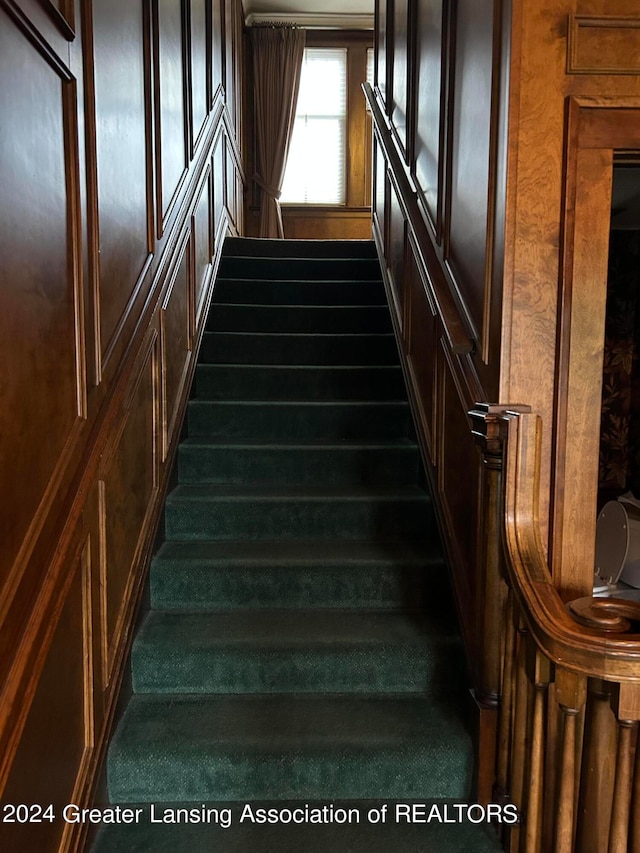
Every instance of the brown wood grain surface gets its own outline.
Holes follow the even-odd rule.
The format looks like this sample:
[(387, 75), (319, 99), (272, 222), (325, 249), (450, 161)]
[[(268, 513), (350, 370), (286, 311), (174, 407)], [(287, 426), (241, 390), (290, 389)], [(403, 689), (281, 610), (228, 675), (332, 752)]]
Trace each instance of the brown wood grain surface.
[[(243, 218), (244, 170), (241, 164), (238, 85), (242, 55), (240, 2), (229, 0), (212, 5), (163, 0), (156, 2), (0, 3), (0, 99), (3, 126), (11, 131), (0, 162), (0, 239), (3, 288), (0, 335), (2, 411), (0, 415), (2, 538), (0, 549), (0, 789), (4, 801), (88, 803), (95, 788), (161, 508), (160, 498), (167, 482), (211, 290), (212, 277), (227, 229), (236, 234)], [(57, 821), (14, 834), (3, 826), (1, 846), (18, 851), (76, 850), (82, 841), (80, 828)]]

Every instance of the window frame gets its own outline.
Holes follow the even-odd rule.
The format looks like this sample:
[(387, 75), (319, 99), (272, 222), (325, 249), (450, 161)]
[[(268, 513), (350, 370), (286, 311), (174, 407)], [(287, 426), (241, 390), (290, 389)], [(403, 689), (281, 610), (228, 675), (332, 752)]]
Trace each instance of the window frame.
[(371, 117), (367, 113), (361, 85), (366, 79), (367, 61), (367, 49), (373, 47), (373, 31), (346, 31), (308, 30), (306, 36), (306, 48), (342, 48), (347, 50), (347, 103), (345, 145), (345, 199), (344, 203), (322, 204), (299, 202), (281, 202), (283, 211), (291, 212), (297, 209), (304, 211), (367, 211), (371, 205), (371, 167), (372, 133)]
[[(301, 205), (314, 205), (344, 207), (347, 202), (347, 185), (348, 181), (346, 152), (348, 148), (348, 78), (349, 56), (347, 47), (328, 47), (313, 45), (306, 43), (302, 74), (304, 75), (307, 58), (312, 62), (310, 54), (324, 52), (326, 61), (328, 53), (333, 52), (333, 62), (338, 59), (344, 82), (344, 98), (332, 105), (338, 110), (329, 115), (322, 113), (299, 112), (301, 105), (299, 96), (295, 117), (289, 156), (297, 149), (295, 144), (296, 128), (299, 118), (305, 119), (313, 126), (315, 122), (332, 121), (336, 126), (336, 132), (342, 144), (342, 152), (337, 144), (336, 148), (338, 171), (321, 169), (318, 177), (324, 179), (320, 182), (327, 188), (332, 184), (334, 192), (326, 194), (341, 197), (341, 201), (308, 201), (304, 199), (285, 199), (285, 190), (287, 186), (287, 171), (290, 167), (290, 161), (287, 161), (280, 202), (282, 206)], [(303, 146), (301, 150), (303, 159), (297, 165), (305, 165), (305, 174), (310, 166), (309, 153)], [(331, 142), (338, 141), (331, 131)], [(306, 178), (298, 174), (298, 178), (304, 181)], [(297, 186), (297, 182), (293, 180), (291, 187)], [(300, 89), (302, 93), (303, 84), (301, 79)], [(305, 190), (310, 189), (305, 183)]]

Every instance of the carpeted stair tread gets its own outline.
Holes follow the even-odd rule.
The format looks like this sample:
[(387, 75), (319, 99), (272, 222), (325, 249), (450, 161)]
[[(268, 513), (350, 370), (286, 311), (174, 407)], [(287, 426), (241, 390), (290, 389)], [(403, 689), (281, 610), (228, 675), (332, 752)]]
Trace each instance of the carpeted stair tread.
[[(454, 814), (455, 803), (437, 802), (437, 807), (441, 822), (434, 817), (430, 823), (400, 823), (395, 820), (395, 803), (389, 803), (388, 817), (384, 823), (371, 823), (367, 817), (371, 809), (380, 809), (383, 804), (380, 800), (353, 800), (349, 801), (308, 803), (311, 808), (331, 805), (359, 814), (349, 823), (253, 824), (247, 813), (242, 821), (244, 802), (207, 804), (207, 808), (231, 808), (231, 824), (227, 829), (218, 825), (213, 815), (210, 823), (175, 825), (149, 822), (150, 804), (142, 804), (139, 823), (132, 825), (114, 825), (102, 829), (93, 849), (95, 853), (197, 853), (210, 850), (219, 853), (325, 853), (330, 850), (346, 853), (496, 853), (503, 849), (491, 829), (468, 822), (453, 824), (443, 822)], [(251, 804), (252, 813), (258, 816), (257, 808), (282, 810), (300, 808), (300, 801), (272, 801)], [(155, 821), (168, 808), (177, 811), (177, 804), (156, 804), (154, 812)], [(425, 814), (429, 816), (431, 806), (428, 802)], [(194, 808), (191, 803), (183, 807)]]
[[(425, 491), (401, 369), (373, 242), (231, 240), (226, 241), (202, 344), (177, 463), (177, 484), (165, 500), (165, 541), (151, 562), (148, 612), (137, 631), (132, 650), (131, 697), (118, 724), (107, 757), (108, 790), (112, 803), (213, 803), (377, 801), (446, 798), (467, 802), (471, 794), (473, 748), (463, 709), (465, 661), (430, 497)], [(171, 853), (216, 849), (224, 853), (317, 853), (329, 843), (340, 853), (434, 850), (440, 853), (478, 853), (498, 849), (480, 827), (434, 824), (343, 827), (234, 827), (235, 831), (208, 826), (155, 827), (144, 824), (102, 832), (93, 853), (163, 850), (172, 838)]]
[(419, 694), (373, 695), (264, 694), (239, 696), (195, 697), (133, 696), (113, 739), (108, 758), (108, 785), (111, 802), (154, 802), (268, 799), (276, 791), (282, 799), (406, 798), (468, 797), (473, 762), (470, 736), (451, 705)]
[(346, 258), (322, 257), (315, 258), (231, 256), (224, 254), (220, 263), (219, 274), (223, 277), (231, 274), (239, 278), (256, 278), (278, 280), (333, 280), (338, 279), (361, 280), (374, 280), (380, 277), (380, 268), (377, 258), (344, 257)]
[(204, 539), (345, 538), (402, 539), (407, 536), (414, 539), (427, 540), (431, 532), (431, 501), (417, 485), (385, 489), (374, 487), (341, 489), (328, 487), (313, 489), (302, 486), (280, 488), (261, 485), (234, 486), (223, 485), (180, 485), (167, 497), (165, 509), (165, 525), (168, 538), (185, 540)]
[(397, 364), (397, 349), (393, 333), (322, 334), (255, 332), (229, 332), (205, 332), (200, 351), (200, 363), (269, 364), (331, 365), (366, 364)]
[(360, 648), (401, 647), (424, 650), (424, 638), (428, 637), (437, 642), (459, 645), (459, 637), (450, 627), (416, 614), (409, 618), (395, 612), (377, 611), (296, 611), (271, 610), (233, 613), (204, 612), (176, 613), (150, 612), (135, 641), (139, 653), (141, 646), (160, 643), (166, 646), (168, 650), (175, 649), (174, 641), (179, 638), (187, 645), (209, 644), (213, 647), (250, 647), (254, 650), (287, 648), (304, 649), (355, 647)]
[(387, 443), (336, 442), (288, 444), (242, 442), (233, 444), (220, 439), (209, 441), (188, 438), (179, 446), (178, 461), (179, 482), (183, 484), (228, 483), (232, 484), (268, 482), (273, 484), (344, 485), (351, 483), (401, 485), (415, 482), (419, 463), (419, 456), (416, 446), (408, 441), (399, 440)]
[(325, 257), (340, 258), (344, 257), (377, 258), (375, 246), (373, 240), (355, 240), (277, 239), (246, 237), (227, 237), (224, 246), (224, 256), (229, 257), (281, 257), (312, 258)]
[(294, 401), (312, 400), (317, 401), (405, 401), (406, 397), (400, 365), (284, 365), (202, 365), (196, 367), (195, 397), (200, 400), (262, 401), (267, 400)]
[(464, 666), (460, 640), (437, 614), (429, 618), (415, 614), (413, 619), (396, 612), (258, 610), (233, 613), (204, 612), (186, 613), (150, 613), (139, 631), (133, 650), (134, 689), (136, 693), (330, 693), (364, 693), (438, 692), (446, 682), (453, 690), (452, 673), (459, 675)]
[(206, 326), (208, 331), (240, 331), (299, 333), (340, 333), (389, 332), (392, 327), (387, 305), (369, 306), (329, 305), (309, 306), (304, 304), (282, 305), (273, 305), (238, 303), (216, 303), (215, 308), (209, 315)]
[(453, 609), (447, 606), (449, 593), (447, 572), (442, 557), (435, 548), (421, 549), (400, 542), (318, 541), (295, 540), (288, 542), (165, 542), (151, 565), (151, 602), (153, 607), (162, 609), (231, 608), (358, 608), (417, 610), (443, 612), (454, 618)]
[(269, 400), (263, 401), (191, 400), (188, 405), (188, 428), (190, 437), (226, 437), (231, 441), (250, 439), (257, 442), (269, 441), (356, 440), (386, 440), (406, 437), (410, 423), (410, 411), (407, 403), (399, 401), (310, 401)]
[(212, 560), (228, 561), (243, 567), (249, 565), (280, 564), (284, 561), (328, 567), (336, 565), (349, 566), (380, 564), (392, 567), (399, 564), (419, 566), (427, 570), (430, 566), (442, 566), (444, 558), (435, 540), (426, 550), (422, 543), (375, 540), (367, 541), (339, 540), (301, 540), (297, 541), (276, 540), (269, 542), (258, 542), (243, 540), (222, 543), (213, 541), (186, 543), (168, 540), (162, 544), (154, 559), (185, 559), (208, 562)]
[(239, 486), (232, 484), (211, 485), (179, 485), (168, 495), (167, 502), (171, 503), (185, 499), (199, 500), (222, 499), (232, 501), (242, 501), (246, 499), (258, 499), (267, 502), (277, 502), (290, 499), (295, 502), (303, 500), (323, 503), (327, 500), (339, 500), (347, 502), (359, 502), (363, 500), (379, 501), (396, 500), (404, 503), (417, 501), (428, 506), (432, 503), (429, 497), (419, 485), (412, 484), (399, 488), (385, 488), (381, 486), (362, 486), (355, 484), (348, 488), (336, 489), (329, 486), (314, 488), (294, 484), (282, 486), (272, 486), (261, 484), (247, 484)]
[(377, 306), (385, 301), (384, 289), (381, 280), (364, 281), (344, 280), (319, 281), (292, 280), (275, 281), (226, 276), (217, 278), (214, 302), (229, 303), (291, 304), (328, 305), (334, 306), (338, 304), (351, 305), (357, 304)]

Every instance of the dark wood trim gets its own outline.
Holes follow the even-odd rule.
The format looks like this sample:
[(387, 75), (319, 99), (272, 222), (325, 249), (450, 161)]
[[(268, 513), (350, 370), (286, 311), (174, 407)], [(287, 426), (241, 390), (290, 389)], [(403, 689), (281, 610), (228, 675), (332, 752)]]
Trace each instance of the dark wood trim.
[(489, 159), (486, 248), (485, 262), (483, 314), (479, 353), (485, 364), (489, 364), (491, 337), (491, 310), (494, 297), (493, 291), (494, 283), (494, 255), (496, 236), (497, 178), (500, 132), (500, 116), (502, 109), (502, 45), (501, 41), (503, 19), (502, 0), (494, 0), (492, 75), (491, 110), (489, 146)]
[(99, 246), (99, 219), (96, 124), (93, 22), (93, 1), (89, 0), (81, 5), (81, 30), (85, 60), (84, 87), (85, 163), (87, 210), (87, 268), (88, 272), (87, 293), (89, 322), (91, 330), (91, 345), (87, 353), (87, 359), (94, 386), (100, 385), (102, 374), (102, 355), (100, 341)]
[(460, 354), (469, 353), (473, 350), (472, 342), (465, 328), (453, 297), (445, 279), (436, 274), (437, 261), (428, 231), (417, 202), (417, 195), (413, 183), (404, 166), (402, 155), (398, 150), (385, 117), (370, 86), (365, 83), (364, 90), (374, 118), (374, 131), (381, 149), (389, 165), (390, 172), (393, 176), (398, 198), (417, 241), (428, 262), (430, 255), (435, 263), (428, 264), (433, 274), (431, 281), (433, 288), (433, 296), (438, 308), (450, 351)]
[[(36, 49), (62, 80), (69, 81), (75, 79), (68, 65), (62, 58), (60, 53), (53, 47), (51, 43), (41, 32), (35, 24), (25, 13), (15, 0), (0, 0), (0, 7), (4, 8), (7, 13), (22, 33)], [(38, 1), (39, 8), (45, 9), (46, 7)]]
[(50, 0), (37, 0), (65, 38), (69, 41), (73, 41), (76, 37), (73, 2), (70, 0), (62, 0), (62, 11)]

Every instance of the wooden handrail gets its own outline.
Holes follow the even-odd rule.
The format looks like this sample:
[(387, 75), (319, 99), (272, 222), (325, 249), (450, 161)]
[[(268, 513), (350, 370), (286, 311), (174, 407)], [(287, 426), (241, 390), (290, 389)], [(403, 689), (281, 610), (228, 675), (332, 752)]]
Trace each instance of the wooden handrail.
[[(485, 464), (500, 472), (484, 491), (484, 528), (502, 538), (501, 560), (489, 559), (495, 549), (483, 548), (479, 579), (485, 590), (498, 591), (479, 603), (485, 615), (480, 645), (485, 683), (479, 683), (480, 692), (495, 683), (496, 641), (501, 657), (495, 724), (483, 728), (494, 733), (494, 750), (485, 741), (478, 748), (494, 756), (491, 800), (516, 804), (522, 820), (518, 825), (500, 832), (508, 853), (594, 853), (613, 853), (640, 849), (640, 823), (633, 818), (640, 806), (640, 751), (634, 746), (640, 726), (640, 634), (634, 626), (640, 621), (640, 604), (625, 600), (584, 598), (565, 604), (551, 577), (540, 532), (538, 499), (540, 480), (541, 419), (524, 408), (479, 404), (469, 414)], [(584, 832), (580, 820), (588, 815), (594, 829)], [(499, 479), (502, 501), (491, 500)], [(504, 582), (502, 588), (496, 579), (496, 570)]]
[(375, 134), (389, 166), (389, 170), (398, 189), (398, 200), (420, 247), (424, 251), (430, 274), (427, 276), (430, 288), (430, 294), (435, 304), (442, 323), (445, 338), (452, 352), (459, 354), (466, 354), (473, 351), (473, 343), (466, 329), (450, 287), (440, 271), (430, 233), (420, 210), (417, 191), (401, 154), (387, 118), (380, 107), (375, 93), (369, 83), (363, 83), (362, 87), (372, 115)]
[(512, 589), (528, 629), (540, 650), (552, 661), (565, 669), (584, 676), (600, 678), (619, 683), (640, 682), (640, 634), (622, 633), (631, 627), (631, 621), (624, 622), (633, 612), (640, 621), (640, 606), (620, 601), (620, 618), (616, 627), (612, 628), (609, 610), (599, 613), (597, 605), (592, 612), (593, 625), (600, 623), (599, 628), (585, 626), (572, 616), (570, 607), (565, 606), (551, 578), (541, 540), (538, 513), (541, 423), (539, 417), (531, 414), (507, 413), (508, 424), (506, 457), (504, 518), (505, 528), (506, 569), (509, 585)]

